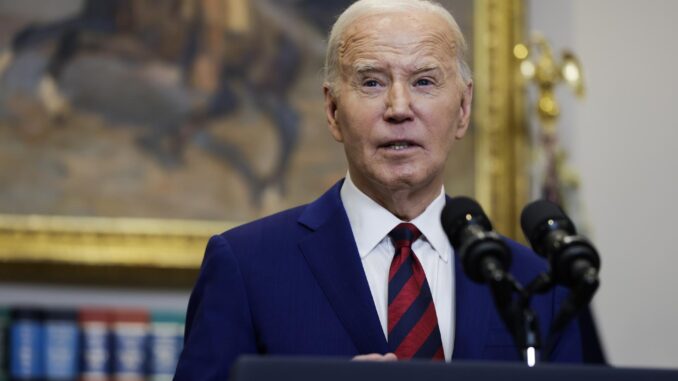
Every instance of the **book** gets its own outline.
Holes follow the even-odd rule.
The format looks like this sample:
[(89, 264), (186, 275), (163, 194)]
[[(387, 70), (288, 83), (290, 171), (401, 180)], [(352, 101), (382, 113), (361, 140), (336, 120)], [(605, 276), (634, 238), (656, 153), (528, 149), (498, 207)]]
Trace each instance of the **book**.
[(183, 345), (184, 313), (165, 311), (150, 311), (139, 309), (84, 308), (80, 309), (23, 307), (7, 308), (0, 307), (0, 381), (172, 381)]
[(148, 311), (142, 310), (131, 310), (117, 309), (113, 311), (112, 328), (112, 342), (113, 348), (112, 375), (115, 380), (136, 381), (141, 381), (145, 380), (146, 372), (147, 350), (147, 342), (149, 330), (149, 315)]
[(175, 372), (181, 350), (183, 346), (183, 334), (185, 322), (184, 315), (179, 313), (160, 311), (154, 311), (151, 315), (151, 320), (149, 340), (148, 373), (148, 377), (149, 381), (171, 381)]
[(78, 316), (78, 323), (80, 330), (81, 337), (80, 368), (81, 381), (108, 381), (111, 367), (111, 327), (112, 315), (109, 310), (84, 308), (79, 311)]
[(78, 357), (80, 353), (79, 332), (77, 321), (77, 312), (73, 310), (49, 310), (44, 313), (43, 333), (44, 337), (42, 351), (43, 349), (44, 369), (45, 379), (49, 381), (75, 381), (79, 375)]
[(10, 313), (9, 340), (9, 375), (12, 380), (40, 380), (44, 375), (44, 364), (42, 356), (43, 338), (42, 313), (40, 309), (27, 307), (13, 308)]

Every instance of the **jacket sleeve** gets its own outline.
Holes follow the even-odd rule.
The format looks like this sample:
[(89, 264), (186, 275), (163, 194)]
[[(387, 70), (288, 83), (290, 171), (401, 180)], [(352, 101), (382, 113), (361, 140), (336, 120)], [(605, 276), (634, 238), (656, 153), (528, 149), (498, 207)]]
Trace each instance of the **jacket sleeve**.
[(224, 380), (228, 379), (230, 367), (239, 355), (257, 353), (256, 340), (243, 278), (236, 258), (227, 240), (221, 236), (213, 236), (208, 243), (198, 279), (190, 298), (188, 306), (183, 350), (179, 360), (174, 381), (195, 381)]

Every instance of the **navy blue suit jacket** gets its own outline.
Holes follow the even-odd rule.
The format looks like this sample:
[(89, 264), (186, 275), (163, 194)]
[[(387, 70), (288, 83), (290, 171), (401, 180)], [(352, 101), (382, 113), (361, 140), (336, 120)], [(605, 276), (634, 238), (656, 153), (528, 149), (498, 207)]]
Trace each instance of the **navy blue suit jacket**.
[[(184, 347), (174, 380), (189, 381), (225, 380), (237, 356), (247, 354), (342, 356), (348, 358), (358, 354), (387, 353), (387, 345), (340, 195), (341, 181), (315, 202), (279, 213), (236, 228), (211, 238), (208, 244), (198, 280), (188, 306)], [(509, 334), (497, 313), (487, 286), (474, 283), (463, 272), (455, 255), (455, 336), (452, 359), (518, 360), (518, 353)], [(524, 285), (546, 267), (545, 263), (527, 248), (507, 239), (513, 255), (512, 272)], [(581, 362), (581, 348), (578, 327), (574, 323), (562, 337), (553, 354), (555, 361)], [(541, 319), (542, 331), (546, 332), (558, 303), (560, 292), (553, 292), (534, 298), (532, 306)]]

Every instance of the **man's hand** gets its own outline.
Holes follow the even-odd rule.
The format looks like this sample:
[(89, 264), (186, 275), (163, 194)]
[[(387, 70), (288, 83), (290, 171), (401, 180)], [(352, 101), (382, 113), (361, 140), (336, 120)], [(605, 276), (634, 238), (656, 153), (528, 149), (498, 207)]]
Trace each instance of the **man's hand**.
[(353, 361), (376, 361), (380, 362), (391, 361), (397, 361), (397, 356), (393, 353), (380, 354), (378, 353), (371, 353), (373, 354), (358, 355), (352, 358)]

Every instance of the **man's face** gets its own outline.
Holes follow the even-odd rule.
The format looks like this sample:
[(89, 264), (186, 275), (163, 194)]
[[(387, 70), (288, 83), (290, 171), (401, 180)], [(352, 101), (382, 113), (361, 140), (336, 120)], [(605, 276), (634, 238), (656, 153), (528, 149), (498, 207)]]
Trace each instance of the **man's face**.
[(472, 83), (463, 84), (454, 59), (455, 42), (449, 26), (439, 16), (426, 12), (415, 12), (369, 16), (354, 22), (345, 32), (339, 50), (339, 73), (334, 93), (325, 85), (326, 112), (331, 133), (336, 140), (343, 143), (352, 179), (361, 190), (371, 196), (402, 190), (416, 191), (428, 188), (438, 193), (443, 182), (444, 165), (454, 141), (463, 137), (469, 124)]

